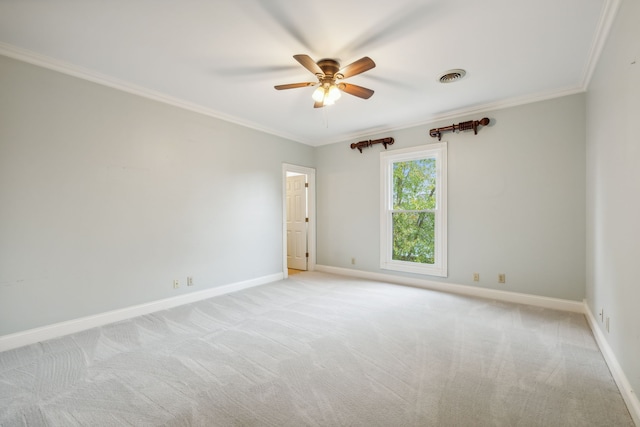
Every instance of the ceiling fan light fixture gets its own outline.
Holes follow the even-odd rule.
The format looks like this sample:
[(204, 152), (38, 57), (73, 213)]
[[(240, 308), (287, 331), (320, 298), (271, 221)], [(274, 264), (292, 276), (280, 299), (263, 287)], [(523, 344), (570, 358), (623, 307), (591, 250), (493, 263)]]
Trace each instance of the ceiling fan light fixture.
[(329, 89), (327, 95), (328, 98), (335, 102), (336, 101), (341, 97), (341, 93), (338, 87), (334, 84), (332, 84)]
[(322, 102), (325, 97), (325, 90), (323, 86), (320, 86), (316, 88), (312, 95), (313, 100), (317, 102)]
[(466, 75), (466, 71), (462, 69), (451, 69), (453, 70), (449, 70), (444, 73), (439, 77), (439, 81), (442, 83), (450, 83), (455, 82), (460, 80)]
[(333, 105), (341, 96), (341, 91), (335, 83), (326, 82), (316, 88), (312, 95), (313, 100), (318, 103), (322, 103), (322, 105)]

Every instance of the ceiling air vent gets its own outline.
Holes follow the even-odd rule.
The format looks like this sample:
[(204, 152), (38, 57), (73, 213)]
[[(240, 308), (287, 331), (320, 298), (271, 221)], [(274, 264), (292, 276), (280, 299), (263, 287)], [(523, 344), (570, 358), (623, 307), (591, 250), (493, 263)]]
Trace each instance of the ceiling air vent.
[(466, 72), (465, 70), (461, 69), (454, 69), (452, 70), (447, 71), (438, 79), (442, 83), (448, 83), (455, 82), (461, 79), (465, 76)]

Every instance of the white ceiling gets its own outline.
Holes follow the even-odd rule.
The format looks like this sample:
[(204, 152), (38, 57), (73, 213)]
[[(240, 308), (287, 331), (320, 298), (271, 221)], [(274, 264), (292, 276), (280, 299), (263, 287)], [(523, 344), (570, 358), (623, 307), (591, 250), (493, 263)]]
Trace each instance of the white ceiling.
[[(584, 91), (617, 6), (617, 0), (356, 0), (225, 0), (0, 0), (0, 53), (181, 106), (314, 146), (364, 137), (371, 134), (476, 112)], [(345, 81), (376, 90), (368, 101), (345, 94), (334, 106), (314, 110), (311, 87), (280, 91), (272, 87), (278, 84), (315, 81), (315, 77), (292, 58), (293, 54), (307, 54), (316, 60), (333, 57), (345, 65), (367, 55), (378, 64), (374, 69)], [(437, 80), (444, 71), (454, 68), (465, 68), (467, 76), (457, 83), (442, 84)]]

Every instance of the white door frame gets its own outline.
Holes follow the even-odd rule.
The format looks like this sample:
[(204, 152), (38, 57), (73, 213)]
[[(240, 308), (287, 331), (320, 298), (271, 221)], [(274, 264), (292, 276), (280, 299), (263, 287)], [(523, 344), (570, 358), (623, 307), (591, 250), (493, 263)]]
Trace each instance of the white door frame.
[(282, 168), (282, 241), (283, 277), (288, 278), (287, 257), (287, 217), (286, 194), (286, 186), (287, 172), (305, 174), (309, 185), (307, 194), (308, 212), (309, 217), (307, 242), (309, 255), (307, 269), (311, 271), (315, 270), (316, 260), (316, 220), (315, 203), (316, 199), (315, 184), (315, 169), (291, 164), (283, 163)]

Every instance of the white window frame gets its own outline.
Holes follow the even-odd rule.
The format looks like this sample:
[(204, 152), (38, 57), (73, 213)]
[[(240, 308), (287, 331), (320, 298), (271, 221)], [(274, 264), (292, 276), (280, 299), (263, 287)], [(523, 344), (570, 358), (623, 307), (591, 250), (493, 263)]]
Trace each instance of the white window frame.
[[(380, 233), (381, 253), (380, 265), (381, 269), (415, 273), (443, 277), (447, 277), (447, 142), (441, 142), (417, 147), (381, 152), (380, 157), (381, 199), (380, 222), (381, 226)], [(393, 239), (392, 235), (393, 191), (393, 163), (416, 160), (434, 158), (436, 162), (436, 207), (433, 211), (435, 215), (434, 258), (434, 264), (427, 264), (396, 260), (392, 260)]]

